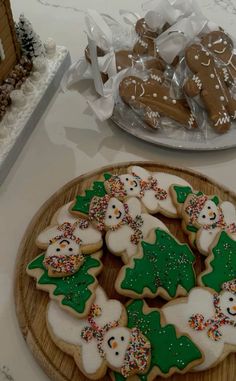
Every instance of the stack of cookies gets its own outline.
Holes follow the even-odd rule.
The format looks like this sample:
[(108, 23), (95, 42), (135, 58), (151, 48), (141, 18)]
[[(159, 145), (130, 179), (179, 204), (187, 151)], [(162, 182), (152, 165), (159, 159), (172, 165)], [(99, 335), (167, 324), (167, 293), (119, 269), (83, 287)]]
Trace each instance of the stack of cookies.
[[(37, 236), (36, 244), (43, 252), (27, 266), (27, 273), (36, 279), (37, 288), (48, 292), (50, 296), (46, 316), (48, 332), (55, 344), (64, 352), (72, 356), (81, 372), (88, 378), (94, 380), (102, 378), (107, 372), (117, 381), (128, 379), (152, 380), (157, 376), (168, 377), (175, 373), (205, 370), (214, 366), (236, 349), (236, 207), (228, 201), (222, 202), (217, 195), (206, 195), (181, 178), (164, 172), (151, 172), (139, 166), (130, 166), (124, 174), (105, 173), (102, 179), (97, 179), (85, 193), (78, 195), (75, 200), (61, 207), (52, 218), (50, 225)], [(102, 266), (102, 260), (107, 254), (120, 257), (120, 267), (115, 283), (110, 285), (128, 303), (122, 304), (119, 300), (109, 299), (99, 282), (99, 274), (108, 270)], [(188, 236), (190, 245), (181, 243), (171, 233), (157, 212), (166, 219), (181, 218), (184, 233)], [(206, 258), (204, 271), (196, 277), (194, 264), (196, 259), (191, 248), (197, 249)], [(150, 308), (143, 298), (160, 299), (166, 301), (162, 308)]]
[[(236, 58), (233, 41), (222, 29), (198, 35), (195, 40), (176, 56), (171, 64), (167, 63), (159, 53), (158, 41), (163, 32), (167, 33), (170, 24), (166, 24), (161, 28), (151, 29), (143, 18), (137, 21), (135, 28), (137, 38), (132, 50), (123, 50), (115, 51), (116, 69), (118, 74), (130, 68), (132, 75), (124, 74), (119, 86), (119, 93), (122, 101), (133, 109), (148, 126), (155, 129), (161, 126), (163, 117), (167, 117), (176, 123), (189, 129), (203, 128), (202, 113), (206, 124), (210, 124), (217, 133), (224, 133), (228, 131), (236, 117), (236, 100), (233, 94), (236, 81)], [(101, 77), (105, 83), (108, 79), (109, 75), (103, 72)], [(176, 72), (180, 73), (181, 81), (175, 82)], [(98, 56), (106, 55), (104, 51), (98, 48)], [(86, 53), (86, 59), (91, 63), (88, 47)], [(174, 39), (175, 33), (169, 32)], [(175, 92), (173, 92), (173, 80), (174, 82)], [(167, 43), (172, 43), (170, 37)]]

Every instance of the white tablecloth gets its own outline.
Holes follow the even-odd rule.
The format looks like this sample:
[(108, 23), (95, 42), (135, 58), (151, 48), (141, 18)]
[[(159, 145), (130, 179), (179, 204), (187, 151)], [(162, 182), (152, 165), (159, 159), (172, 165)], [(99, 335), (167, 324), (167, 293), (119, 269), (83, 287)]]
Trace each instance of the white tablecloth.
[[(17, 381), (42, 381), (48, 379), (33, 358), (21, 335), (15, 314), (13, 294), (13, 285), (14, 265), (18, 247), (27, 225), (40, 206), (54, 192), (65, 183), (81, 174), (104, 165), (133, 160), (153, 160), (174, 165), (190, 167), (208, 175), (232, 189), (236, 189), (236, 149), (220, 152), (196, 153), (166, 150), (151, 145), (128, 135), (110, 122), (99, 123), (88, 108), (85, 99), (75, 91), (56, 95), (28, 141), (0, 190), (0, 236), (1, 240), (0, 259), (0, 381), (6, 380), (4, 366), (9, 368), (8, 373)], [(73, 61), (82, 55), (86, 42), (84, 30), (83, 13), (77, 11), (92, 8), (116, 16), (118, 8), (140, 11), (141, 0), (12, 0), (13, 13), (16, 19), (21, 12), (30, 19), (35, 29), (42, 38), (53, 37), (57, 43), (69, 47)], [(231, 33), (236, 35), (236, 0), (197, 0), (202, 7), (203, 13), (213, 21), (223, 26)]]

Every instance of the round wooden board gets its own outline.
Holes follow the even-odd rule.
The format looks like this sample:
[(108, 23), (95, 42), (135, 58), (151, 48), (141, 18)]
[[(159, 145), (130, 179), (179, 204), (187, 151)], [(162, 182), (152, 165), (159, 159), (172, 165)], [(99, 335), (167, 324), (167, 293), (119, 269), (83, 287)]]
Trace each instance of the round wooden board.
[[(105, 172), (117, 174), (125, 173), (128, 165), (140, 165), (151, 171), (158, 171), (171, 173), (182, 177), (191, 183), (194, 189), (200, 190), (208, 194), (217, 194), (224, 200), (229, 200), (236, 204), (236, 194), (203, 175), (187, 169), (176, 168), (157, 163), (143, 162), (130, 162), (103, 168), (79, 177), (65, 185), (44, 204), (29, 224), (19, 249), (17, 260), (15, 278), (15, 296), (16, 310), (20, 327), (27, 344), (42, 367), (51, 379), (58, 381), (83, 381), (88, 380), (77, 368), (73, 359), (55, 346), (47, 332), (45, 321), (45, 312), (49, 298), (47, 293), (37, 290), (33, 279), (28, 276), (25, 271), (27, 264), (41, 252), (35, 245), (35, 238), (41, 230), (48, 226), (53, 215), (59, 207), (74, 199), (77, 194), (82, 194), (84, 190), (90, 187), (91, 183), (101, 177)], [(236, 360), (235, 355), (231, 354), (218, 366), (209, 371), (198, 373), (189, 373), (185, 375), (175, 375), (170, 379), (174, 381), (227, 381), (235, 381), (236, 375)], [(111, 287), (122, 264), (121, 259), (107, 253), (105, 248), (102, 260), (104, 264), (104, 270), (98, 278), (101, 285), (106, 291), (108, 296), (126, 302), (125, 298), (119, 296)], [(182, 231), (180, 221), (166, 218), (161, 215), (157, 216), (168, 226), (173, 235), (177, 237), (181, 242), (187, 242), (187, 238)], [(196, 268), (197, 275), (204, 267), (204, 258), (196, 252)], [(163, 303), (159, 297), (154, 300), (147, 299), (148, 305), (160, 307)], [(109, 374), (102, 380), (110, 380)]]

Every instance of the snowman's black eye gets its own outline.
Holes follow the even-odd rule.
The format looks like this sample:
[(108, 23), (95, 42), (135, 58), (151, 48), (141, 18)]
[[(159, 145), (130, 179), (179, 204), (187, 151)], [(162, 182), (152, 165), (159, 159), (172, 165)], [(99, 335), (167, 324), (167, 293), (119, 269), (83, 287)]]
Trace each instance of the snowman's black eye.
[(112, 205), (112, 207), (114, 210), (116, 206), (114, 205)]
[(60, 248), (57, 248), (56, 251), (59, 252), (60, 250)]
[(235, 300), (231, 297), (230, 296), (229, 301), (233, 302)]
[(122, 335), (121, 337), (121, 341), (124, 341), (124, 337)]
[(113, 216), (109, 215), (109, 219), (113, 218), (111, 217)]
[(127, 179), (126, 177), (126, 181), (129, 181), (128, 177)]
[(69, 251), (73, 251), (73, 248), (69, 248)]
[(133, 191), (133, 188), (130, 188), (130, 191)]
[(208, 206), (208, 210), (212, 209), (210, 208), (212, 207)]
[(119, 354), (119, 352), (115, 352), (115, 355), (118, 356)]
[(201, 217), (205, 219), (207, 217), (205, 215), (201, 215), (203, 216)]

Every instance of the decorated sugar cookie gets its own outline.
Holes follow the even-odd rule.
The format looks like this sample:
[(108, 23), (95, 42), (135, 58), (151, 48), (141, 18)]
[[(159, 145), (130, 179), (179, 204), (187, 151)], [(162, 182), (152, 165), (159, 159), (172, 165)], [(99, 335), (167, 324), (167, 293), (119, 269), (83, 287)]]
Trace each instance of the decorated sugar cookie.
[(160, 229), (156, 229), (155, 232), (152, 232), (146, 241), (142, 241), (138, 253), (132, 257), (126, 266), (123, 266), (118, 275), (115, 285), (117, 292), (123, 295), (134, 298), (139, 298), (148, 297), (153, 298), (159, 295), (168, 300), (180, 296), (186, 295), (195, 285), (195, 274), (193, 266), (195, 258), (188, 245), (182, 244), (169, 233)]
[(216, 238), (210, 250), (210, 253), (205, 262), (206, 264), (206, 269), (199, 277), (199, 281), (202, 286), (210, 287), (211, 288), (218, 292), (221, 290), (221, 285), (226, 282), (232, 279), (236, 279), (236, 241), (230, 238), (230, 237), (227, 233), (223, 231)]
[[(151, 344), (151, 363), (149, 371), (140, 377), (136, 376), (137, 379), (144, 381), (152, 381), (158, 376), (169, 377), (175, 373), (185, 373), (195, 366), (203, 361), (201, 352), (197, 346), (193, 343), (187, 335), (180, 335), (173, 325), (169, 324), (167, 325), (160, 309), (154, 308), (149, 308), (145, 301), (138, 300), (129, 302), (126, 308), (128, 317), (128, 328), (136, 327), (139, 328), (144, 335), (148, 338)], [(125, 379), (118, 373), (112, 373), (112, 379), (116, 381), (124, 381)]]
[(221, 202), (218, 196), (208, 196), (201, 192), (194, 192), (188, 187), (182, 187), (177, 185), (173, 185), (170, 187), (170, 191), (174, 204), (175, 204), (179, 214), (183, 219), (183, 227), (185, 231), (189, 236), (190, 242), (193, 246), (197, 246), (198, 250), (204, 255), (208, 255), (210, 247), (219, 233), (222, 231), (226, 231), (231, 237), (236, 239), (236, 213), (235, 206), (231, 203), (227, 201)]
[(200, 44), (193, 44), (185, 50), (186, 63), (192, 74), (190, 78), (185, 82), (184, 89), (187, 96), (192, 97), (199, 95), (208, 113), (209, 118), (212, 123), (214, 129), (219, 133), (225, 133), (231, 126), (231, 120), (236, 120), (236, 101), (231, 94), (229, 90), (231, 83), (229, 79), (229, 75), (226, 74), (227, 69), (218, 66), (213, 56)]
[(101, 233), (90, 224), (88, 220), (80, 218), (76, 218), (69, 213), (72, 202), (59, 209), (52, 219), (52, 224), (38, 235), (35, 243), (41, 248), (46, 250), (44, 261), (44, 264), (48, 271), (49, 276), (62, 277), (74, 274), (80, 267), (84, 263), (84, 254), (90, 254), (99, 250), (102, 246), (103, 242)]
[(45, 264), (45, 254), (42, 254), (29, 263), (26, 270), (28, 274), (36, 279), (36, 287), (41, 290), (48, 292), (51, 298), (59, 302), (62, 308), (79, 317), (83, 317), (87, 315), (95, 298), (95, 293), (98, 283), (96, 277), (102, 270), (102, 264), (100, 260), (103, 252), (98, 252), (89, 256), (85, 256), (83, 264), (75, 274), (65, 277), (51, 277), (49, 274)]
[(143, 239), (145, 239), (152, 229), (159, 228), (168, 231), (167, 227), (158, 219), (146, 213), (142, 213), (141, 204), (139, 200), (133, 197), (129, 198), (123, 202), (112, 196), (108, 195), (102, 197), (93, 197), (93, 198), (90, 204), (89, 216), (92, 223), (101, 231), (106, 232), (106, 243), (110, 252), (116, 255), (121, 256), (124, 263), (128, 262), (129, 258), (136, 254), (139, 242)]
[(172, 200), (169, 189), (172, 184), (178, 184), (183, 187), (188, 187), (192, 191), (191, 185), (183, 179), (174, 175), (162, 172), (151, 172), (139, 166), (132, 166), (128, 168), (128, 174), (114, 175), (104, 182), (107, 193), (120, 199), (127, 197), (135, 197), (139, 198), (141, 202), (150, 214), (155, 214), (159, 212), (169, 217), (177, 218), (178, 214), (176, 208)]
[(234, 44), (232, 40), (228, 34), (221, 30), (213, 31), (203, 36), (201, 40), (202, 45), (214, 55), (218, 59), (220, 63), (224, 65), (224, 73), (227, 80), (233, 79), (231, 81), (236, 83), (236, 55), (234, 49)]
[(47, 312), (47, 323), (50, 334), (54, 342), (65, 352), (73, 356), (76, 363), (80, 370), (90, 379), (101, 379), (105, 374), (108, 367), (121, 373), (125, 378), (132, 375), (145, 373), (148, 370), (150, 362), (150, 344), (148, 340), (137, 328), (130, 329), (125, 326), (127, 319), (125, 309), (119, 301), (115, 300), (109, 300), (100, 286), (96, 291), (96, 298), (92, 306), (88, 315), (85, 319), (77, 319), (71, 316), (60, 308), (57, 303), (50, 301)]
[(219, 293), (214, 293), (211, 289), (205, 288), (194, 288), (190, 293), (188, 297), (179, 299), (171, 302), (164, 306), (162, 310), (167, 323), (173, 324), (182, 332), (187, 333), (204, 354), (205, 358), (203, 363), (193, 369), (199, 371), (208, 369), (216, 365), (226, 357), (231, 352), (236, 352), (236, 279), (222, 284), (222, 291)]

